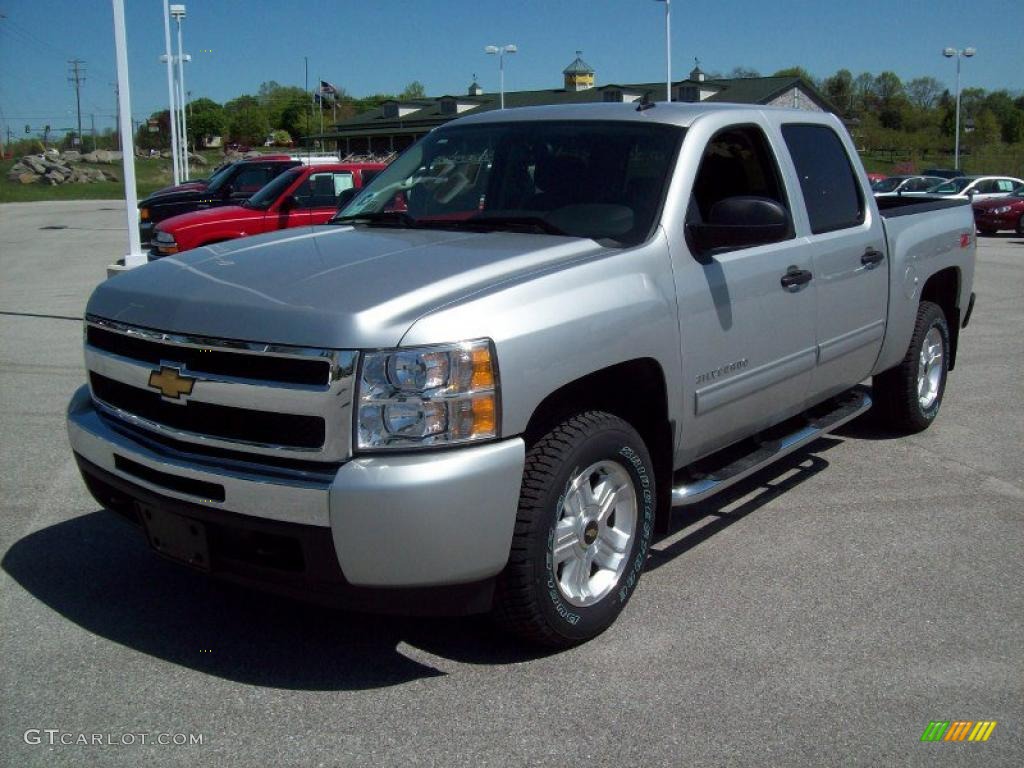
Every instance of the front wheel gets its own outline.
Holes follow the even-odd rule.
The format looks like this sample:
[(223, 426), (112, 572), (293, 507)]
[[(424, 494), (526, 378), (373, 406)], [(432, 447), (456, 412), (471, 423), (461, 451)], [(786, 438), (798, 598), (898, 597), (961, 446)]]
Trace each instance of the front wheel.
[(922, 302), (919, 306), (913, 334), (905, 357), (899, 365), (875, 377), (873, 384), (874, 397), (887, 426), (902, 432), (911, 433), (923, 431), (933, 422), (938, 413), (944, 392), (949, 365), (950, 335), (945, 314), (939, 306), (931, 302)]
[(656, 504), (655, 480), (651, 460), (644, 442), (632, 426), (610, 413), (591, 411), (568, 418), (532, 445), (527, 453), (522, 488), (509, 563), (499, 578), (494, 613), (499, 622), (528, 641), (549, 647), (564, 648), (589, 640), (609, 628), (628, 601), (642, 574), (653, 530)]
[(1024, 213), (1019, 218), (1017, 222), (1016, 230), (1016, 234), (1024, 236)]

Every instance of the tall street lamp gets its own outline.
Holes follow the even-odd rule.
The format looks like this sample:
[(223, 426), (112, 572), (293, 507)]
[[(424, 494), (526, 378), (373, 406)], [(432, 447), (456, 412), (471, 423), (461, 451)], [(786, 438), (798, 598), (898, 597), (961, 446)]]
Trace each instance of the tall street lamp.
[(960, 76), (961, 70), (961, 59), (973, 57), (976, 53), (976, 49), (972, 47), (968, 47), (963, 50), (950, 47), (943, 49), (943, 55), (947, 58), (956, 58), (956, 72), (957, 76), (956, 87), (955, 143), (955, 152), (954, 169), (959, 171), (960, 141), (960, 120), (961, 86)]
[(504, 110), (504, 81), (503, 58), (505, 54), (513, 54), (517, 52), (517, 46), (513, 44), (508, 44), (501, 46), (489, 45), (485, 47), (485, 53), (498, 56), (499, 61), (500, 93), (500, 108)]
[(671, 89), (671, 41), (670, 22), (671, 0), (655, 0), (658, 2), (664, 2), (665, 6), (665, 38), (666, 60), (666, 102), (672, 102)]
[(178, 53), (177, 57), (178, 77), (178, 98), (180, 139), (179, 144), (181, 148), (181, 167), (183, 179), (187, 181), (190, 177), (188, 161), (188, 148), (187, 125), (185, 107), (184, 63), (191, 60), (191, 57), (183, 53), (182, 34), (182, 22), (186, 16), (186, 6), (182, 4), (171, 4), (170, 9), (171, 16), (177, 22), (177, 33)]
[(175, 186), (180, 184), (179, 153), (176, 112), (176, 102), (174, 78), (174, 68), (171, 43), (169, 1), (164, 0), (163, 5), (165, 53), (160, 59), (167, 64), (167, 80), (169, 100), (169, 113), (171, 134), (173, 177)]

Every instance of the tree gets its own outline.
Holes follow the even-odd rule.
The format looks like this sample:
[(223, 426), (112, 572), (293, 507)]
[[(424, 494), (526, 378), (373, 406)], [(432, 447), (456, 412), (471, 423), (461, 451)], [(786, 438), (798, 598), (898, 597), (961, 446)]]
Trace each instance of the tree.
[(823, 81), (823, 89), (826, 96), (836, 107), (846, 114), (851, 114), (853, 110), (854, 87), (852, 73), (845, 69), (841, 69), (832, 76)]
[(932, 77), (918, 77), (908, 82), (904, 89), (907, 97), (911, 104), (919, 109), (930, 110), (936, 105), (943, 90), (942, 84), (936, 79)]
[(742, 66), (737, 66), (732, 69), (728, 75), (728, 78), (733, 79), (742, 79), (757, 78), (761, 77), (760, 72), (755, 69)]
[(773, 77), (799, 77), (816, 87), (819, 85), (818, 80), (805, 69), (799, 66), (791, 67), (779, 70), (774, 73)]
[(399, 98), (404, 100), (415, 99), (420, 99), (425, 97), (425, 87), (419, 80), (414, 80), (408, 84), (399, 96)]
[(883, 107), (892, 106), (894, 102), (904, 96), (904, 88), (901, 80), (894, 72), (888, 71), (884, 71), (875, 78), (874, 87), (875, 92)]
[(189, 140), (193, 147), (204, 147), (214, 136), (222, 136), (228, 132), (228, 119), (223, 107), (212, 100), (207, 98), (200, 98), (190, 103), (189, 109), (190, 113), (187, 125)]
[(868, 112), (874, 108), (877, 102), (877, 94), (875, 88), (875, 77), (869, 73), (865, 72), (858, 75), (853, 82), (853, 90), (856, 107), (856, 111), (860, 113)]

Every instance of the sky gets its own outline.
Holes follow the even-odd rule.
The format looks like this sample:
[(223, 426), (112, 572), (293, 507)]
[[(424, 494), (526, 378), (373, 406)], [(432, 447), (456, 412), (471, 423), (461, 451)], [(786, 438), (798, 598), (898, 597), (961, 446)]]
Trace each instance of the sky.
[[(358, 96), (381, 92), (398, 93), (412, 80), (423, 82), (429, 95), (463, 94), (475, 74), (486, 91), (498, 91), (498, 61), (482, 51), (485, 45), (515, 43), (520, 51), (505, 58), (505, 90), (557, 88), (577, 49), (596, 71), (597, 84), (660, 81), (665, 77), (664, 4), (648, 0), (332, 0), (186, 0), (185, 49), (193, 58), (184, 75), (193, 99), (206, 95), (220, 103), (243, 93), (255, 93), (264, 80), (304, 87), (304, 57), (308, 57), (310, 88), (320, 77)], [(977, 56), (963, 62), (962, 87), (1024, 90), (1021, 52), (1024, 29), (1019, 0), (901, 0), (859, 0), (855, 3), (814, 0), (703, 2), (672, 0), (672, 77), (684, 79), (698, 56), (703, 70), (727, 73), (738, 65), (766, 74), (798, 64), (820, 78), (846, 67), (854, 73), (891, 70), (904, 79), (931, 75), (953, 89), (956, 63), (941, 56), (943, 47), (977, 47)], [(111, 0), (0, 0), (0, 131), (24, 135), (24, 126), (64, 129), (75, 125), (75, 92), (68, 80), (68, 59), (84, 59), (85, 82), (80, 93), (85, 131), (93, 118), (98, 130), (114, 126), (116, 74)], [(158, 60), (164, 49), (162, 0), (125, 0), (132, 113), (139, 120), (168, 105), (166, 69)]]

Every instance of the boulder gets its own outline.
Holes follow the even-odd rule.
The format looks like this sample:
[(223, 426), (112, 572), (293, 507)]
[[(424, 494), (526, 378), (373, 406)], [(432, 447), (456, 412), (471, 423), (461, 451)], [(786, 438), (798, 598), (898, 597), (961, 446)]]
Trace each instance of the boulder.
[(94, 150), (94, 152), (89, 152), (82, 156), (82, 161), (89, 163), (95, 163), (99, 162), (97, 158), (97, 154)]
[(27, 156), (22, 159), (22, 163), (27, 166), (30, 171), (39, 175), (44, 175), (47, 171), (46, 165), (42, 161), (42, 160), (33, 156)]
[(199, 154), (195, 153), (189, 153), (189, 163), (195, 165), (204, 166), (208, 164), (206, 158)]
[(56, 184), (62, 184), (65, 180), (65, 176), (57, 171), (51, 170), (45, 174), (45, 178)]
[(82, 154), (76, 150), (68, 150), (63, 153), (62, 159), (66, 162), (78, 162), (82, 159)]
[(33, 184), (40, 180), (41, 176), (33, 173), (23, 173), (18, 176), (18, 182), (24, 185)]
[(16, 175), (18, 175), (22, 173), (31, 172), (31, 169), (21, 161), (17, 161), (10, 169), (9, 173)]

